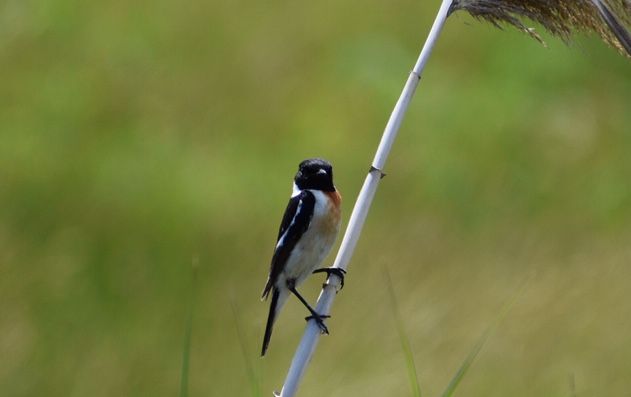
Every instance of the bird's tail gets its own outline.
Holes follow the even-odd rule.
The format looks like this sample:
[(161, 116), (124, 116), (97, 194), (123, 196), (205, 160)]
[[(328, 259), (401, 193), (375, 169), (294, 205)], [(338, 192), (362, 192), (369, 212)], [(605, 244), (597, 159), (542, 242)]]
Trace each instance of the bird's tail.
[(272, 288), (272, 299), (271, 299), (269, 312), (265, 330), (261, 354), (261, 356), (264, 356), (268, 347), (271, 337), (273, 326), (278, 313), (279, 313), (288, 296), (286, 292), (282, 293), (276, 288)]

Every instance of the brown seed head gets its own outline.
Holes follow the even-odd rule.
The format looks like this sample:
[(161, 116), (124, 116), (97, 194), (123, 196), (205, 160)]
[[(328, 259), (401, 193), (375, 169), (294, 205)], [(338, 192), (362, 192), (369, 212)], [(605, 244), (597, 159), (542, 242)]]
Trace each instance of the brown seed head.
[(631, 57), (631, 37), (627, 28), (631, 23), (631, 0), (454, 0), (449, 13), (459, 10), (465, 10), (475, 18), (489, 22), (500, 29), (502, 23), (511, 25), (525, 32), (542, 43), (544, 42), (534, 29), (526, 27), (523, 22), (524, 17), (541, 25), (551, 33), (561, 38), (567, 44), (575, 31), (590, 32), (595, 32), (607, 43), (629, 57)]

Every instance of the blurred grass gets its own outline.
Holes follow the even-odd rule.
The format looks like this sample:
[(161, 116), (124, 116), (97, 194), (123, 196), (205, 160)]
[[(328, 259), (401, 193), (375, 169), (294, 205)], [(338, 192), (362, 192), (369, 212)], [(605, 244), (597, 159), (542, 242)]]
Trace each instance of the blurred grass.
[(407, 367), (408, 377), (411, 390), (411, 395), (415, 397), (421, 397), (421, 389), (414, 357), (413, 349), (408, 338), (398, 306), (398, 302), (396, 296), (388, 270), (384, 268), (384, 278), (386, 285), (389, 299), (390, 307), (395, 324)]
[[(246, 395), (250, 391), (227, 297), (233, 293), (247, 346), (259, 345), (267, 308), (258, 299), (295, 168), (302, 158), (317, 155), (333, 161), (347, 217), (388, 116), (438, 7), (437, 2), (315, 2), (101, 2), (8, 0), (0, 5), (0, 262), (0, 391), (7, 396), (176, 395), (180, 380), (182, 346), (190, 284), (189, 259), (196, 254), (200, 260), (194, 343), (190, 359), (190, 395)], [(388, 263), (414, 350), (426, 395), (437, 395), (514, 284), (532, 275), (532, 286), (458, 388), (463, 395), (568, 395), (567, 374), (575, 374), (577, 395), (622, 395), (629, 390), (631, 307), (628, 281), (631, 277), (631, 157), (631, 70), (627, 61), (593, 38), (580, 37), (570, 48), (547, 36), (548, 49), (514, 31), (499, 32), (460, 14), (449, 21), (431, 59), (398, 140), (330, 324), (332, 335), (322, 341), (301, 389), (303, 396), (406, 395), (408, 388), (396, 331), (383, 320), (389, 316), (381, 268)], [(302, 308), (290, 302), (279, 320), (268, 356), (257, 363), (263, 392), (279, 388), (304, 325)], [(320, 279), (303, 288), (315, 300)]]
[(449, 397), (453, 396), (456, 390), (469, 370), (474, 361), (489, 338), (499, 325), (519, 298), (525, 291), (527, 286), (527, 282), (524, 282), (522, 286), (516, 291), (510, 299), (505, 302), (491, 323), (484, 332), (478, 339), (460, 365), (458, 369), (452, 377), (446, 388), (441, 395), (441, 397)]
[(239, 316), (239, 311), (234, 302), (234, 296), (231, 299), (231, 304), (232, 312), (236, 334), (243, 356), (243, 362), (246, 372), (248, 381), (251, 387), (251, 395), (255, 397), (260, 397), (262, 394), (260, 388), (260, 382), (257, 373), (252, 364), (252, 362), (256, 355), (252, 354), (246, 344), (245, 336), (242, 331)]
[(182, 351), (182, 361), (180, 381), (180, 397), (189, 397), (189, 391), (190, 356), (191, 352), (193, 320), (193, 315), (195, 304), (197, 284), (197, 274), (199, 266), (198, 258), (194, 257), (192, 260), (191, 268), (190, 291), (190, 296), (188, 306), (188, 311), (186, 320), (184, 340)]

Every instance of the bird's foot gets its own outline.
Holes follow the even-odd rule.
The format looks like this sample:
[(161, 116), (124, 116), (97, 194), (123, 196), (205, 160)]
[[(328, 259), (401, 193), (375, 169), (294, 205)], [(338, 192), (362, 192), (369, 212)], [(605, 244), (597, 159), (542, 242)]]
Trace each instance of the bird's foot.
[(318, 315), (314, 314), (306, 317), (305, 318), (306, 321), (315, 320), (320, 329), (322, 334), (329, 334), (328, 328), (327, 328), (323, 320), (327, 318), (330, 318), (330, 315)]
[(340, 286), (341, 290), (344, 286), (344, 281), (346, 272), (344, 269), (336, 267), (330, 267), (328, 268), (324, 268), (318, 269), (313, 271), (313, 274), (320, 273), (327, 273), (327, 279), (332, 274), (334, 274), (339, 277), (341, 281)]

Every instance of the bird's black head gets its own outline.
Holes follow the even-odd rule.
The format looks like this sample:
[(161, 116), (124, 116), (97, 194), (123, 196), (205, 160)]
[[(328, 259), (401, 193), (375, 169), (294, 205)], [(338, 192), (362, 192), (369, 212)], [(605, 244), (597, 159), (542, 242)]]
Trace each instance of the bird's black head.
[(332, 168), (331, 164), (324, 160), (315, 158), (316, 159), (308, 159), (301, 162), (297, 173), (294, 180), (297, 187), (301, 190), (306, 189), (310, 189), (326, 191), (335, 191)]

